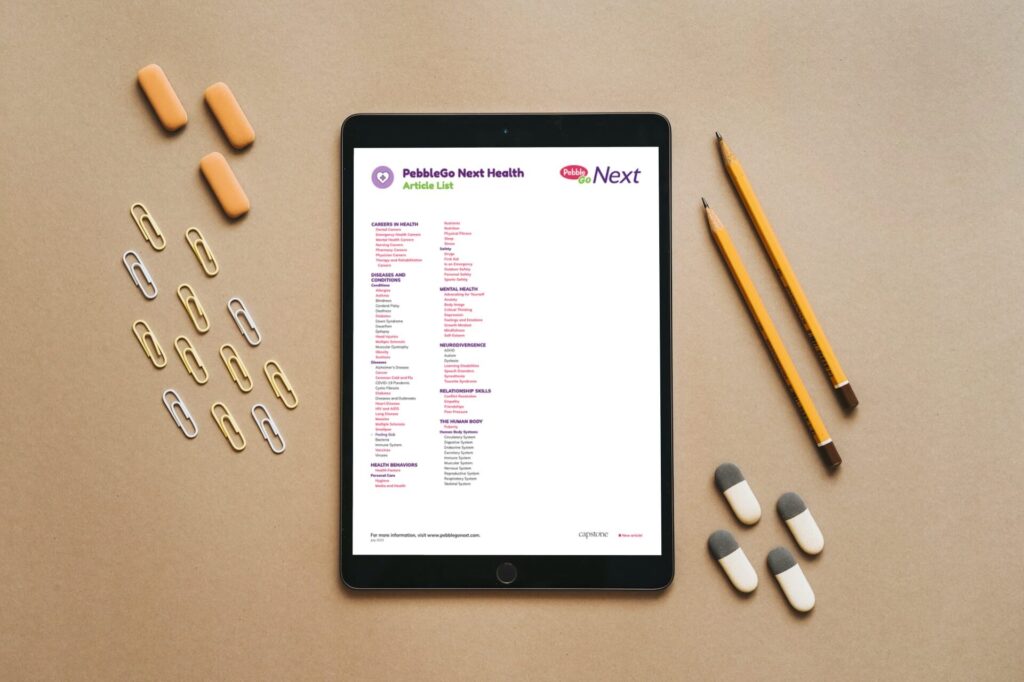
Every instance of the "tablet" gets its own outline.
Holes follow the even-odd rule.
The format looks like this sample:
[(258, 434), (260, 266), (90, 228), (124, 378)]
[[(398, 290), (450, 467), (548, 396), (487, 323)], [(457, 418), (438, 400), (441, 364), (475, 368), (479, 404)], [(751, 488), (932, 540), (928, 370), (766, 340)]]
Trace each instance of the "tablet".
[(671, 328), (670, 127), (665, 118), (652, 114), (574, 115), (354, 115), (342, 124), (342, 266), (341, 575), (351, 588), (660, 589), (673, 577)]

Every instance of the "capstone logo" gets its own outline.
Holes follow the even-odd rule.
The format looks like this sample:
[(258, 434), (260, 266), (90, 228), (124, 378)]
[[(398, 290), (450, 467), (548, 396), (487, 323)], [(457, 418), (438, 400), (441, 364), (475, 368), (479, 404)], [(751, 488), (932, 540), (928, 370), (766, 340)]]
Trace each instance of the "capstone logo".
[(581, 531), (577, 534), (581, 537), (585, 539), (590, 538), (604, 538), (608, 537), (608, 532), (604, 531)]

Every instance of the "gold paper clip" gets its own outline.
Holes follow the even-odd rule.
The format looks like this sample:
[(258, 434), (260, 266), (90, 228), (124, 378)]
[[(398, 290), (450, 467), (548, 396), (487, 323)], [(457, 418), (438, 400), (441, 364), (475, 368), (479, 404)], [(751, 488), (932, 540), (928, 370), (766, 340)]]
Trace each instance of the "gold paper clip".
[(205, 274), (209, 277), (215, 276), (219, 271), (219, 266), (205, 238), (197, 227), (189, 227), (185, 233), (186, 239), (200, 264)]
[(233, 297), (227, 302), (227, 307), (239, 330), (250, 346), (255, 347), (259, 345), (261, 341), (261, 335), (253, 319), (243, 301), (237, 297)]
[(203, 307), (199, 301), (193, 288), (188, 283), (182, 283), (177, 290), (178, 296), (198, 333), (203, 334), (210, 330), (210, 323)]
[[(209, 377), (208, 371), (203, 363), (191, 341), (186, 336), (177, 336), (174, 342), (174, 346), (188, 374), (193, 377), (197, 384), (203, 385), (208, 381)], [(202, 380), (196, 370), (201, 370), (202, 374)], [(190, 362), (189, 357), (195, 362)]]
[(288, 409), (294, 409), (298, 404), (298, 400), (297, 395), (279, 364), (274, 360), (268, 360), (264, 366), (264, 371), (276, 397), (278, 397)]
[[(222, 402), (215, 402), (211, 407), (211, 414), (218, 425), (220, 430), (231, 447), (234, 451), (239, 452), (245, 449), (246, 445), (244, 434), (242, 434), (236, 421), (231, 414), (226, 405)], [(219, 408), (220, 414), (217, 413)]]
[(122, 259), (135, 285), (146, 299), (150, 300), (155, 299), (158, 293), (157, 287), (149, 272), (138, 253), (133, 250), (128, 250), (123, 255)]
[(167, 364), (167, 359), (159, 343), (147, 322), (143, 320), (136, 320), (132, 326), (133, 331), (145, 353), (155, 367), (159, 369), (163, 368)]
[[(177, 426), (187, 438), (192, 439), (196, 437), (198, 433), (198, 425), (193, 418), (182, 399), (174, 389), (166, 389), (163, 394), (163, 401), (171, 416)], [(191, 426), (191, 431), (185, 427), (182, 418)], [(168, 403), (168, 396), (172, 396), (172, 400)]]
[[(146, 207), (141, 203), (135, 203), (130, 207), (130, 212), (134, 221), (142, 234), (143, 238), (157, 251), (162, 251), (166, 245), (166, 240), (156, 222)], [(141, 209), (141, 214), (136, 211), (137, 208)]]
[[(281, 454), (285, 451), (286, 445), (283, 437), (275, 422), (271, 416), (267, 407), (261, 403), (257, 403), (251, 408), (251, 413), (258, 426), (262, 436), (267, 442), (270, 448), (274, 454)], [(279, 440), (280, 447), (275, 447)]]
[(220, 355), (227, 369), (232, 380), (240, 389), (243, 393), (247, 393), (251, 391), (253, 387), (253, 382), (249, 373), (236, 349), (229, 343), (220, 346)]

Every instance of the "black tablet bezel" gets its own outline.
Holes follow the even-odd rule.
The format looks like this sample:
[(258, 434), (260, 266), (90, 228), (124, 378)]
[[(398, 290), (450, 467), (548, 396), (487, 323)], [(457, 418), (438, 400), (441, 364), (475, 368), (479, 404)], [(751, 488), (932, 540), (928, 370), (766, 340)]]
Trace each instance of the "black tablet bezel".
[[(499, 114), (465, 115), (356, 114), (346, 119), (341, 127), (342, 181), (342, 276), (341, 491), (340, 567), (343, 583), (353, 589), (451, 588), (540, 589), (661, 589), (669, 585), (674, 575), (671, 295), (671, 153), (669, 121), (659, 114)], [(352, 555), (352, 473), (353, 263), (353, 180), (351, 172), (354, 148), (421, 147), (548, 147), (555, 146), (655, 146), (659, 147), (661, 427), (662, 435), (662, 554), (643, 556), (389, 555)], [(507, 586), (495, 577), (498, 565), (511, 561), (519, 575)]]

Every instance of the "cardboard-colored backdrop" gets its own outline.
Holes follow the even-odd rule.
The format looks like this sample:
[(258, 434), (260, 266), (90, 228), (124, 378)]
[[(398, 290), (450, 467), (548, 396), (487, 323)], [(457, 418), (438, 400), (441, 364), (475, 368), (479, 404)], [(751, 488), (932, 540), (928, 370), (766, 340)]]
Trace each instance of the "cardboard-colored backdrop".
[[(1024, 62), (1021, 3), (622, 3), (58, 2), (4, 1), (0, 19), (0, 667), (6, 679), (559, 678), (1009, 679), (1024, 671), (1024, 457), (1024, 311)], [(338, 579), (340, 266), (339, 124), (351, 112), (639, 111), (662, 111), (673, 125), (673, 203), (677, 569), (675, 583), (663, 594), (351, 593)], [(740, 156), (863, 403), (853, 416), (843, 416), (724, 174), (713, 144), (719, 129)], [(703, 194), (726, 221), (844, 457), (842, 470), (830, 477), (820, 463), (704, 227), (699, 198)], [(772, 545), (793, 546), (772, 506), (787, 489), (804, 495), (828, 539), (821, 557), (801, 560), (819, 601), (809, 618), (791, 612), (763, 564)], [(234, 340), (254, 372), (269, 357), (281, 361), (302, 400), (296, 411), (283, 410), (261, 377), (246, 398), (230, 384), (216, 353), (224, 340)], [(213, 320), (213, 331), (195, 340), (213, 378), (199, 388), (184, 374), (170, 342), (189, 327), (173, 291), (182, 280), (195, 285)], [(198, 173), (198, 159), (211, 150), (225, 153), (252, 199), (252, 214), (236, 224), (223, 219)], [(165, 67), (191, 118), (179, 135), (163, 134), (135, 84), (135, 70), (152, 61)], [(202, 102), (203, 88), (220, 79), (231, 85), (259, 135), (249, 152), (232, 153)], [(724, 459), (741, 464), (767, 511), (758, 527), (740, 530), (712, 485), (712, 471)], [(705, 538), (718, 527), (734, 531), (763, 581), (751, 598), (737, 597), (706, 552)], [(245, 411), (257, 398), (270, 405), (289, 443), (285, 456), (270, 456)], [(266, 338), (255, 351), (242, 344), (222, 304), (233, 294), (247, 301)], [(250, 443), (243, 455), (229, 452), (207, 411), (219, 397), (235, 412)], [(192, 406), (203, 432), (191, 442), (175, 430), (159, 398), (174, 385)], [(129, 247), (141, 252), (162, 289), (156, 302), (143, 302), (119, 261)], [(127, 211), (135, 200), (148, 204), (170, 241), (159, 255), (144, 244)], [(202, 276), (182, 236), (190, 224), (202, 227), (222, 265), (216, 279)], [(147, 363), (129, 329), (139, 316), (149, 320), (171, 358), (159, 373)]]

